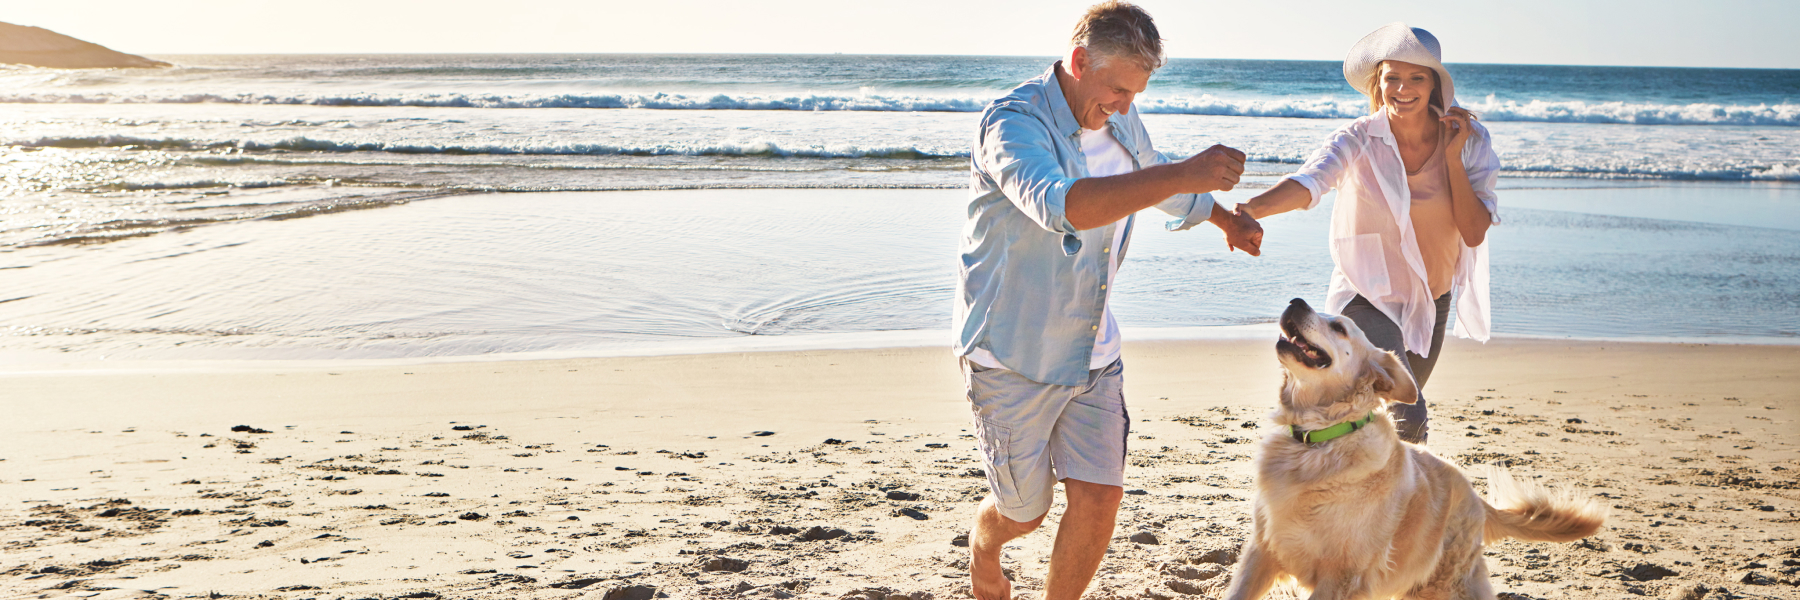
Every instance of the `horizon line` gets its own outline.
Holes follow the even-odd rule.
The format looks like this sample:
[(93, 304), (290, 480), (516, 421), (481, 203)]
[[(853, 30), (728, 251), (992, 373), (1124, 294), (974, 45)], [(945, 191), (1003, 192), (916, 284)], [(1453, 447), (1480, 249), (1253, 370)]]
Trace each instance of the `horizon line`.
[[(372, 56), (390, 55), (411, 56), (460, 56), (483, 55), (496, 56), (519, 55), (564, 55), (587, 56), (620, 55), (645, 56), (827, 56), (989, 58), (1034, 58), (1054, 60), (1061, 57), (1057, 55), (1015, 54), (865, 53), (859, 52), (589, 52), (508, 51), (504, 52), (140, 52), (140, 56)], [(1787, 71), (1800, 71), (1800, 66), (1790, 67), (1697, 66), (1552, 63), (1478, 62), (1449, 61), (1447, 65), (1574, 67), (1682, 69), (1713, 69)], [(1239, 58), (1211, 57), (1168, 57), (1168, 61), (1189, 60), (1295, 62), (1322, 62), (1341, 63), (1343, 59)]]

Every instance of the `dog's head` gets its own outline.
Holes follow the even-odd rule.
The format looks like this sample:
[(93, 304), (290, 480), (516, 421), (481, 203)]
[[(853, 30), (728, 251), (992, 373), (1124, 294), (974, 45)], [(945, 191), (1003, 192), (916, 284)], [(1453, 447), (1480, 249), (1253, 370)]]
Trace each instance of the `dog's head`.
[(1295, 298), (1280, 319), (1281, 338), (1277, 344), (1277, 354), (1285, 372), (1281, 401), (1284, 409), (1293, 413), (1316, 413), (1315, 417), (1330, 421), (1344, 418), (1379, 407), (1382, 399), (1408, 404), (1417, 402), (1418, 391), (1409, 372), (1396, 355), (1372, 344), (1357, 325), (1346, 317), (1317, 313), (1302, 300)]

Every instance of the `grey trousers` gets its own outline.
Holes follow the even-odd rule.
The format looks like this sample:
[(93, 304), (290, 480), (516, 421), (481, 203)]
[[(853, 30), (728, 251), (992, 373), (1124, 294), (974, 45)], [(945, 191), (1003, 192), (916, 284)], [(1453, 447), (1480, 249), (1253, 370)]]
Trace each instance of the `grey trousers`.
[(1393, 403), (1387, 408), (1396, 421), (1401, 439), (1410, 443), (1425, 444), (1428, 432), (1428, 413), (1426, 400), (1423, 390), (1440, 355), (1451, 297), (1449, 292), (1434, 300), (1436, 316), (1428, 358), (1406, 350), (1402, 333), (1398, 325), (1359, 294), (1344, 308), (1343, 315), (1356, 323), (1370, 341), (1380, 348), (1402, 354), (1420, 392), (1416, 404)]

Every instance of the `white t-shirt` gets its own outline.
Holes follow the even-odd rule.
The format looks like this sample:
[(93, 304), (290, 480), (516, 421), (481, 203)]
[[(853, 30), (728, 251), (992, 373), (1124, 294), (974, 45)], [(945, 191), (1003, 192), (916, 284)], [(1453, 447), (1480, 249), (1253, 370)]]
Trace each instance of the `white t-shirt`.
[[(1104, 308), (1103, 321), (1097, 335), (1089, 369), (1105, 367), (1122, 356), (1123, 338), (1110, 304), (1110, 297), (1118, 268), (1126, 231), (1123, 220), (1117, 223), (1109, 259), (1106, 289), (1107, 301)], [(1083, 130), (1081, 134), (1082, 149), (1090, 177), (1103, 177), (1129, 173), (1135, 170), (1131, 154), (1106, 130)]]
[[(1118, 260), (1124, 244), (1126, 229), (1122, 220), (1117, 223), (1109, 257), (1106, 291), (1107, 300), (1090, 361), (1090, 369), (1103, 368), (1116, 360), (1122, 355), (1123, 341), (1119, 327), (1110, 306), (1110, 296), (1118, 268)], [(1105, 177), (1134, 172), (1135, 165), (1127, 149), (1106, 129), (1094, 130), (1082, 129), (1081, 134), (1081, 146), (1090, 177)], [(1006, 368), (985, 348), (976, 347), (966, 356), (971, 362), (989, 368)]]

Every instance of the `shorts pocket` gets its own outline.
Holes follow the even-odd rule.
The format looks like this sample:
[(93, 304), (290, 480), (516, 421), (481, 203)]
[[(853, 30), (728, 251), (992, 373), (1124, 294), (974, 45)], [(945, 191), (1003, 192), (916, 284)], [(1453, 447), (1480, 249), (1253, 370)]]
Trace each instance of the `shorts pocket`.
[(1332, 250), (1338, 266), (1358, 292), (1370, 298), (1382, 298), (1390, 295), (1392, 291), (1386, 257), (1386, 248), (1379, 233), (1368, 233), (1348, 237), (1334, 238), (1332, 242)]
[(987, 419), (977, 418), (976, 424), (987, 475), (991, 490), (995, 495), (997, 501), (1007, 508), (1016, 510), (1023, 507), (1024, 503), (1013, 476), (1011, 450), (1012, 432), (1009, 427), (995, 423)]

